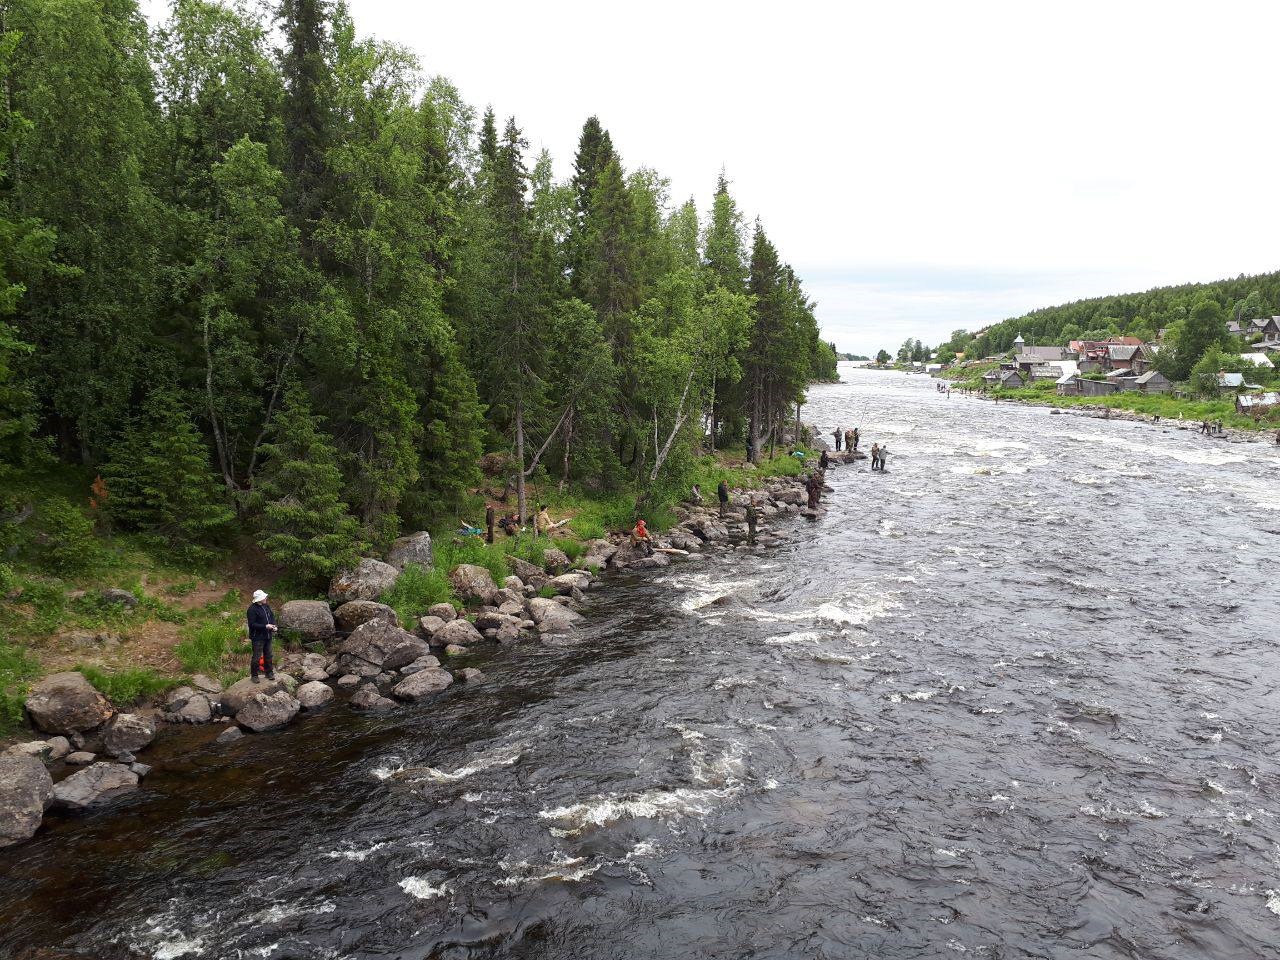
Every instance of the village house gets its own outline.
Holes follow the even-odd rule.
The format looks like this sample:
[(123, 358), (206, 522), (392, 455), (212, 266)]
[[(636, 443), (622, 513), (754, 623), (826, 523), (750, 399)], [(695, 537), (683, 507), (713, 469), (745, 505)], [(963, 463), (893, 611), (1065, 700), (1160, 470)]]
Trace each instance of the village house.
[(1236, 409), (1239, 414), (1260, 413), (1271, 409), (1280, 406), (1280, 392), (1270, 391), (1263, 393), (1238, 395), (1236, 399)]
[(1149, 370), (1136, 378), (1135, 386), (1139, 391), (1147, 393), (1170, 393), (1173, 388), (1173, 383), (1163, 374), (1155, 370)]
[(998, 387), (1006, 389), (1018, 389), (1026, 385), (1023, 375), (1016, 370), (1008, 369), (992, 370), (982, 376), (987, 387), (993, 388)]
[(1265, 349), (1280, 349), (1280, 315), (1262, 318), (1255, 318), (1243, 323), (1230, 320), (1227, 325), (1228, 333), (1240, 336), (1249, 341), (1257, 341), (1259, 346)]

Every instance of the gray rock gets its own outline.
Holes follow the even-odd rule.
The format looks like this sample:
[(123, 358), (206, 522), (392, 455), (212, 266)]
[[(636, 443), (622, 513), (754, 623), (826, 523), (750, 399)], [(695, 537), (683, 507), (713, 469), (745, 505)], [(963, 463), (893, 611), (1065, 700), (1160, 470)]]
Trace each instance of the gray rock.
[(244, 732), (237, 726), (230, 726), (216, 737), (216, 742), (220, 744), (230, 744), (244, 737)]
[(181, 686), (172, 690), (167, 694), (165, 702), (165, 709), (176, 712), (182, 708), (190, 699), (196, 695), (196, 691), (190, 686)]
[(508, 623), (499, 628), (494, 639), (500, 644), (506, 645), (517, 642), (520, 638), (521, 627), (514, 624)]
[(139, 602), (138, 598), (132, 593), (126, 590), (118, 588), (108, 588), (101, 591), (101, 599), (106, 603), (115, 604), (119, 604), (130, 610), (134, 609), (138, 606)]
[(53, 759), (51, 747), (49, 741), (40, 740), (15, 744), (5, 750), (5, 754), (10, 754), (31, 757), (44, 762)]
[(560, 549), (553, 547), (549, 547), (544, 550), (544, 566), (547, 572), (554, 574), (562, 572), (569, 569), (571, 563), (567, 555)]
[(302, 684), (297, 691), (297, 698), (303, 709), (312, 710), (325, 706), (334, 698), (334, 690), (323, 682), (313, 681)]
[(446, 621), (436, 616), (428, 615), (420, 618), (415, 632), (422, 637), (429, 640), (433, 638), (436, 632), (444, 626)]
[(127, 751), (123, 751), (113, 755), (113, 757), (117, 762), (129, 765), (133, 764), (136, 760), (135, 755), (131, 752)]
[(517, 576), (512, 575), (505, 578), (503, 584), (503, 589), (513, 591), (518, 594), (522, 594), (525, 586), (524, 582)]
[(417, 672), (401, 681), (393, 688), (392, 693), (398, 698), (411, 701), (416, 701), (437, 693), (448, 687), (453, 681), (452, 676), (445, 670), (438, 668), (429, 668)]
[(71, 753), (65, 758), (65, 762), (70, 765), (79, 766), (84, 766), (93, 763), (96, 759), (96, 754), (88, 751), (76, 751)]
[(347, 674), (340, 677), (336, 682), (338, 687), (342, 689), (352, 689), (359, 686), (362, 681), (359, 676), (352, 674)]
[(463, 646), (483, 642), (483, 637), (474, 625), (465, 619), (458, 619), (444, 625), (433, 637), (433, 645), (438, 646), (458, 645)]
[(365, 677), (372, 677), (386, 670), (394, 670), (430, 652), (429, 647), (424, 640), (398, 627), (379, 620), (372, 620), (358, 626), (344, 641), (338, 651), (338, 666), (343, 672)]
[(290, 600), (281, 607), (278, 619), (278, 626), (282, 632), (298, 634), (304, 642), (329, 640), (335, 632), (335, 620), (328, 604), (322, 601), (310, 600)]
[(73, 810), (84, 810), (103, 805), (138, 788), (139, 776), (125, 765), (109, 762), (97, 762), (71, 775), (54, 786), (53, 796), (56, 803)]
[(445, 622), (451, 621), (457, 617), (457, 610), (451, 603), (437, 603), (428, 608), (427, 615), (437, 617)]
[(461, 680), (470, 684), (483, 682), (488, 679), (485, 674), (477, 668), (471, 667), (467, 667), (460, 671), (458, 675)]
[(467, 647), (456, 644), (449, 644), (444, 651), (447, 656), (466, 656), (469, 652)]
[(509, 623), (514, 623), (518, 624), (523, 617), (505, 614), (498, 611), (487, 611), (477, 615), (474, 622), (475, 628), (481, 632), (494, 631)]
[(223, 688), (221, 683), (217, 680), (202, 674), (197, 674), (191, 678), (191, 685), (196, 691), (213, 694), (220, 694)]
[(284, 727), (295, 718), (301, 707), (300, 701), (281, 688), (272, 694), (259, 693), (247, 702), (235, 715), (236, 723), (254, 732), (259, 733)]
[(413, 662), (401, 668), (399, 672), (403, 676), (408, 676), (425, 669), (440, 667), (440, 662), (436, 656), (427, 655), (419, 658)]
[(568, 572), (560, 575), (552, 579), (548, 585), (558, 593), (563, 595), (570, 594), (575, 590), (583, 590), (589, 587), (591, 579), (587, 574), (576, 572)]
[(355, 600), (375, 600), (393, 587), (401, 572), (394, 567), (379, 560), (364, 558), (355, 567), (340, 571), (331, 581), (329, 592), (329, 599), (336, 604), (343, 604)]
[(304, 685), (310, 682), (324, 681), (329, 675), (327, 669), (323, 667), (308, 666), (303, 669), (301, 675), (301, 679)]
[(282, 690), (288, 692), (292, 678), (285, 674), (277, 673), (276, 679), (272, 680), (261, 678), (259, 684), (254, 684), (251, 677), (243, 678), (230, 686), (222, 693), (221, 700), (225, 712), (231, 715), (237, 714), (252, 699), (260, 693), (269, 695)]
[(502, 604), (499, 608), (498, 612), (504, 616), (523, 619), (526, 608), (526, 603), (522, 600), (520, 601), (509, 601)]
[(564, 633), (572, 630), (585, 619), (579, 614), (554, 600), (540, 597), (530, 600), (531, 615), (541, 633)]
[(0, 849), (26, 840), (33, 836), (41, 824), (43, 815), (53, 796), (54, 787), (50, 774), (39, 758), (21, 754), (7, 753), (0, 756)]
[(383, 668), (384, 672), (396, 671), (422, 657), (429, 656), (431, 647), (426, 641), (414, 636), (411, 641), (405, 641), (396, 647), (383, 662)]
[(110, 719), (114, 711), (110, 703), (78, 672), (70, 671), (50, 675), (36, 682), (26, 700), (26, 708), (37, 728), (47, 733), (70, 735), (95, 728)]
[(535, 565), (517, 557), (508, 557), (508, 561), (512, 568), (515, 575), (522, 581), (526, 588), (532, 588), (535, 592), (548, 582), (548, 577), (542, 569)]
[(114, 716), (103, 731), (104, 750), (115, 757), (124, 753), (135, 753), (143, 749), (151, 743), (156, 733), (155, 723), (150, 717), (129, 713), (122, 713)]
[(372, 620), (381, 620), (393, 626), (400, 626), (399, 618), (394, 609), (387, 605), (371, 600), (354, 600), (343, 604), (334, 611), (333, 616), (337, 629), (345, 633), (349, 633), (361, 625)]
[(133, 762), (129, 764), (129, 768), (134, 774), (140, 778), (147, 776), (153, 769), (150, 765), (138, 762)]
[(402, 571), (409, 565), (415, 565), (427, 569), (433, 566), (434, 560), (431, 537), (428, 532), (421, 531), (395, 539), (387, 555), (387, 562)]
[(210, 722), (213, 718), (213, 708), (210, 700), (205, 694), (195, 694), (178, 711), (169, 713), (167, 717), (176, 722), (182, 722), (194, 724), (201, 724)]
[(366, 683), (349, 699), (350, 706), (356, 709), (372, 711), (382, 711), (392, 709), (397, 706), (394, 701), (381, 695), (376, 686), (370, 683)]
[(478, 602), (487, 603), (492, 595), (497, 592), (497, 587), (491, 574), (486, 568), (470, 564), (461, 564), (450, 575), (450, 580), (457, 595), (465, 602)]
[(60, 736), (54, 736), (45, 741), (50, 750), (49, 759), (56, 760), (64, 758), (71, 750), (71, 746), (67, 738)]

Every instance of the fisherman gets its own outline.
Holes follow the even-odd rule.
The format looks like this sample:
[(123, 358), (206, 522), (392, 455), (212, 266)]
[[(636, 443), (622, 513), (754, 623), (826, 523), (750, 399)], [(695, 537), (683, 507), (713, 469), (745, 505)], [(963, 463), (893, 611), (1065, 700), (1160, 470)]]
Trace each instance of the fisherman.
[(843, 434), (841, 428), (837, 427), (832, 434), (835, 444), (835, 449), (838, 453), (841, 449), (841, 442)]
[(873, 443), (871, 450), (871, 471), (875, 472), (879, 469), (880, 457), (880, 449), (878, 443)]
[(858, 450), (860, 439), (860, 433), (859, 428), (855, 427), (851, 432), (850, 438), (852, 442), (852, 450), (855, 454)]
[(630, 541), (633, 548), (639, 549), (647, 556), (653, 553), (652, 541), (649, 533), (647, 529), (646, 523), (642, 518), (637, 520), (630, 536)]
[(808, 496), (807, 504), (809, 509), (813, 510), (817, 509), (820, 489), (816, 471), (810, 474), (806, 482), (806, 488)]
[(881, 473), (885, 473), (885, 467), (887, 455), (887, 446), (881, 446), (879, 453), (879, 469)]
[(718, 483), (717, 494), (719, 505), (719, 515), (722, 520), (724, 518), (729, 501), (729, 490), (726, 481), (722, 480)]
[(494, 543), (495, 535), (495, 528), (496, 512), (492, 503), (486, 503), (486, 542), (490, 544)]
[(758, 515), (754, 503), (749, 501), (746, 506), (746, 519), (748, 527), (748, 543), (754, 545), (756, 537)]
[(824, 472), (826, 471), (829, 466), (829, 459), (827, 451), (825, 449), (821, 451), (819, 463), (819, 469)]
[(703, 501), (703, 498), (699, 483), (693, 483), (690, 496), (690, 502), (700, 505)]
[(267, 603), (268, 593), (258, 588), (252, 596), (252, 602), (247, 611), (248, 630), (252, 647), (250, 671), (253, 684), (259, 683), (259, 670), (264, 669), (268, 680), (275, 680), (272, 646), (272, 638), (278, 629), (273, 612)]

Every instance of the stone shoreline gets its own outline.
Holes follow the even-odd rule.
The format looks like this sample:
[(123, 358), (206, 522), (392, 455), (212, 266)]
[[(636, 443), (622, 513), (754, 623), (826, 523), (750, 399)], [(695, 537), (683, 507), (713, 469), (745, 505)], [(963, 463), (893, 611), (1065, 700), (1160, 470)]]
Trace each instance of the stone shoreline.
[[(536, 641), (555, 646), (574, 644), (585, 619), (582, 610), (587, 591), (601, 586), (601, 573), (653, 569), (702, 560), (711, 551), (767, 549), (781, 542), (773, 527), (779, 519), (818, 516), (807, 508), (802, 477), (777, 477), (752, 490), (734, 490), (723, 515), (715, 502), (685, 502), (676, 508), (678, 524), (668, 533), (652, 535), (652, 550), (633, 545), (626, 534), (592, 541), (576, 566), (560, 549), (547, 548), (544, 568), (510, 556), (511, 573), (499, 587), (486, 568), (462, 564), (449, 574), (464, 611), (444, 602), (421, 612), (411, 631), (403, 628), (395, 611), (377, 600), (409, 563), (432, 565), (431, 537), (423, 531), (395, 541), (385, 560), (367, 559), (333, 577), (328, 600), (288, 601), (277, 612), (282, 633), (301, 644), (301, 651), (281, 651), (274, 680), (243, 678), (225, 689), (216, 679), (200, 675), (169, 693), (160, 706), (119, 713), (78, 671), (55, 674), (37, 681), (25, 703), (33, 727), (46, 737), (12, 745), (0, 755), (0, 850), (34, 837), (49, 810), (85, 814), (137, 790), (152, 768), (136, 759), (168, 725), (206, 725), (222, 729), (207, 745), (229, 745), (245, 736), (283, 729), (300, 716), (342, 706), (361, 712), (383, 712), (426, 701), (459, 681), (470, 687), (487, 679), (478, 668), (453, 666), (481, 643), (508, 645)], [(756, 508), (756, 536), (751, 540), (746, 506)], [(828, 453), (833, 465), (850, 462), (852, 455)]]

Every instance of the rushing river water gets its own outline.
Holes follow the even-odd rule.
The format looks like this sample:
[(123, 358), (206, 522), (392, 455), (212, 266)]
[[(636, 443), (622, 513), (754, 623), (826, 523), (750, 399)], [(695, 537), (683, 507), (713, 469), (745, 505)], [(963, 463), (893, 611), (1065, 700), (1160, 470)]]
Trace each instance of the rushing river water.
[(794, 958), (1247, 958), (1276, 956), (1280, 933), (1280, 659), (1277, 655), (1280, 452), (1263, 444), (1231, 445), (1187, 432), (938, 395), (927, 378), (847, 369), (844, 383), (813, 389), (807, 421), (862, 427), (864, 443), (889, 443), (889, 474), (833, 469), (826, 517), (782, 525), (787, 543), (764, 552), (723, 554), (652, 577), (617, 577), (590, 598), (590, 629), (580, 646), (496, 648), (476, 658), (490, 681), (384, 717), (360, 717), (340, 706), (279, 733), (216, 748), (209, 729), (179, 733), (152, 751), (164, 763), (124, 805), (88, 818), (55, 820), (34, 842), (4, 853), (0, 874), (0, 956), (48, 945), (96, 958)]

